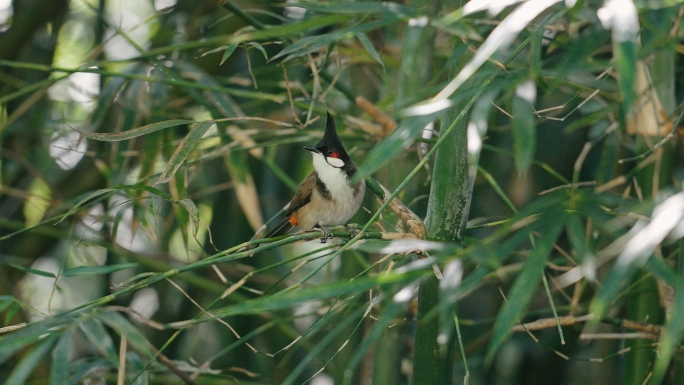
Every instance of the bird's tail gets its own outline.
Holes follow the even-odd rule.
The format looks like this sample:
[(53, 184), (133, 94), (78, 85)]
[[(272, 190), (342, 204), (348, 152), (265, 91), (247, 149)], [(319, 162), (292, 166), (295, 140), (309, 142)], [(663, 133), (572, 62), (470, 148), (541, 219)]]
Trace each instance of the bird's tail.
[(273, 230), (267, 234), (264, 238), (269, 238), (274, 236), (283, 234), (289, 231), (294, 227), (290, 222), (290, 218), (286, 216), (281, 222), (279, 222)]

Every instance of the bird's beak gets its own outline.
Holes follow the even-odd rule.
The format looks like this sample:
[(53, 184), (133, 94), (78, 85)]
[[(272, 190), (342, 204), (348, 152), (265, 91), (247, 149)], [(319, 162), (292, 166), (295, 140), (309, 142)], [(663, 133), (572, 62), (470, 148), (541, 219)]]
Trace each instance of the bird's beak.
[(314, 153), (320, 153), (320, 152), (316, 147), (312, 146), (306, 146), (303, 148)]

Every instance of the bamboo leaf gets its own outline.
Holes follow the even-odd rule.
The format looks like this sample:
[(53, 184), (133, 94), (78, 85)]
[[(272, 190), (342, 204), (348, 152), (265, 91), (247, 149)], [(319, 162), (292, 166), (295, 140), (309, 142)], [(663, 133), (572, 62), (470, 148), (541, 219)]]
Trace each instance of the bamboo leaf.
[(56, 346), (52, 353), (52, 364), (50, 367), (50, 385), (69, 385), (71, 355), (74, 330), (73, 328), (69, 328), (60, 336)]
[(178, 119), (174, 120), (169, 120), (151, 124), (134, 129), (122, 132), (110, 133), (97, 133), (80, 130), (72, 127), (73, 130), (90, 139), (110, 142), (127, 140), (161, 130), (166, 128), (190, 124), (194, 122), (190, 120)]
[(429, 114), (429, 115), (406, 117), (399, 125), (388, 137), (374, 147), (367, 156), (364, 162), (354, 175), (354, 180), (360, 180), (371, 175), (385, 164), (389, 162), (403, 150), (408, 147), (419, 137), (426, 125), (436, 118), (436, 114)]
[(620, 76), (620, 86), (623, 98), (622, 111), (623, 119), (629, 112), (636, 97), (634, 89), (637, 67), (637, 35), (640, 27), (639, 26), (637, 10), (632, 0), (607, 0), (604, 5), (597, 13), (605, 29), (609, 27), (612, 29), (612, 35), (614, 55), (617, 71)]
[[(684, 334), (684, 277), (680, 275), (676, 285), (676, 292), (668, 323), (666, 325), (660, 337), (658, 345), (658, 352), (655, 364), (653, 370), (652, 384), (661, 384), (666, 374), (672, 358)], [(680, 263), (683, 261), (682, 256), (684, 256), (684, 252), (681, 248), (684, 246), (684, 242), (679, 241), (680, 251)]]
[(356, 279), (350, 282), (336, 282), (315, 287), (268, 296), (262, 297), (249, 301), (229, 306), (214, 312), (215, 316), (222, 317), (249, 314), (257, 314), (291, 307), (302, 302), (310, 300), (328, 298), (345, 294), (361, 292), (377, 286), (382, 287), (399, 283), (412, 281), (423, 275), (427, 271), (432, 272), (430, 264), (419, 269), (398, 273), (385, 274), (373, 277), (369, 277)]
[(492, 31), (473, 57), (463, 68), (458, 74), (432, 101), (434, 103), (442, 101), (448, 98), (489, 59), (497, 51), (508, 46), (527, 25), (539, 14), (560, 1), (561, 0), (529, 0), (521, 5), (512, 12)]
[(56, 277), (53, 273), (45, 271), (19, 265), (13, 263), (9, 263), (8, 265), (23, 272), (37, 275), (56, 279)]
[[(615, 264), (608, 273), (603, 282), (601, 289), (590, 305), (590, 311), (600, 318), (604, 315), (608, 305), (615, 297), (624, 281), (631, 276), (635, 269), (647, 263), (655, 249), (684, 219), (684, 193), (681, 192), (670, 197), (654, 208), (650, 221), (639, 220), (625, 237), (628, 239), (622, 251), (618, 256)], [(676, 234), (679, 238), (684, 234)]]
[(126, 337), (131, 345), (138, 351), (144, 354), (148, 359), (152, 359), (154, 355), (150, 349), (149, 344), (147, 340), (134, 325), (120, 314), (116, 312), (102, 312), (95, 317), (106, 324), (121, 335)]
[(320, 49), (326, 47), (332, 43), (353, 38), (357, 33), (361, 33), (380, 28), (390, 25), (399, 21), (399, 19), (393, 18), (384, 18), (382, 19), (334, 31), (323, 35), (309, 36), (302, 38), (282, 50), (270, 59), (273, 60), (289, 55), (284, 61), (287, 61), (294, 57), (303, 56), (309, 53)]
[(519, 320), (522, 313), (528, 306), (541, 281), (546, 261), (564, 224), (565, 211), (561, 211), (554, 216), (549, 215), (548, 225), (523, 267), (508, 293), (507, 300), (497, 316), (494, 326), (490, 343), (485, 358), (486, 362), (491, 363), (499, 349), (512, 333), (512, 328)]
[(0, 296), (0, 313), (1, 313), (14, 303), (15, 303), (16, 299), (15, 300), (14, 296), (8, 295), (3, 295), (5, 296)]
[(168, 182), (173, 176), (195, 147), (201, 140), (203, 135), (207, 132), (210, 127), (215, 124), (213, 121), (204, 121), (196, 124), (185, 137), (168, 162), (164, 170), (154, 185)]
[(384, 69), (385, 67), (383, 62), (380, 56), (376, 50), (375, 49), (372, 43), (364, 33), (355, 33), (356, 36), (369, 54), (370, 54), (372, 58), (378, 62), (383, 68)]
[(240, 35), (234, 36), (229, 39), (229, 43), (237, 43), (258, 40), (266, 40), (274, 38), (282, 39), (287, 37), (291, 37), (299, 34), (308, 32), (313, 29), (326, 27), (331, 25), (340, 23), (348, 20), (353, 16), (341, 14), (332, 14), (330, 15), (323, 15), (303, 20), (299, 20), (293, 23), (277, 26), (270, 26), (265, 29), (246, 33)]
[(512, 100), (512, 109), (513, 117), (512, 126), (514, 143), (513, 145), (514, 149), (516, 169), (522, 174), (526, 173), (532, 163), (536, 148), (536, 136), (535, 117), (533, 111), (533, 105), (536, 98), (536, 87), (533, 81), (530, 80), (518, 86)]
[(193, 223), (194, 229), (194, 235), (196, 238), (199, 228), (199, 211), (197, 207), (191, 199), (187, 198), (177, 201), (176, 203), (185, 209), (188, 213)]
[(95, 319), (88, 319), (78, 325), (80, 329), (88, 340), (109, 363), (114, 367), (118, 367), (119, 363), (118, 355), (114, 346), (112, 339), (99, 321)]
[(443, 255), (453, 255), (460, 247), (455, 244), (444, 242), (437, 242), (415, 239), (404, 239), (388, 241), (368, 239), (356, 242), (351, 248), (370, 253), (386, 254), (393, 253), (403, 253), (415, 251), (433, 251)]
[(262, 45), (256, 42), (248, 42), (247, 45), (254, 47), (260, 51), (266, 60), (268, 60), (268, 56), (266, 51)]
[(62, 274), (67, 277), (74, 276), (90, 275), (107, 274), (126, 269), (137, 267), (138, 265), (134, 263), (124, 263), (120, 264), (98, 266), (81, 266), (67, 270)]
[(23, 385), (36, 367), (48, 353), (56, 341), (56, 337), (50, 337), (39, 343), (37, 347), (36, 347), (21, 359), (21, 360), (12, 371), (10, 375), (4, 383), (4, 385)]
[(346, 14), (367, 14), (378, 13), (382, 15), (387, 15), (402, 18), (412, 18), (419, 17), (422, 13), (418, 10), (398, 3), (388, 2), (366, 2), (362, 1), (350, 3), (351, 2), (328, 1), (330, 2), (303, 2), (297, 3), (297, 7), (323, 13)]
[(221, 61), (219, 65), (223, 65), (226, 60), (233, 54), (236, 49), (238, 45), (237, 43), (234, 43), (226, 47), (224, 47), (225, 51), (222, 57)]

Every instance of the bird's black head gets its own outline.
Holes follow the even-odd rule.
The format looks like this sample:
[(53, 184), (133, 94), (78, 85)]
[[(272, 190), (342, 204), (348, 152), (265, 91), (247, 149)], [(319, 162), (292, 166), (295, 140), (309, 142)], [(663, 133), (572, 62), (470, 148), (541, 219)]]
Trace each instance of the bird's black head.
[(353, 172), (356, 168), (346, 152), (344, 147), (336, 132), (335, 122), (332, 116), (328, 112), (326, 128), (323, 138), (314, 146), (307, 146), (304, 148), (312, 152), (321, 154), (331, 166), (342, 169), (348, 172)]

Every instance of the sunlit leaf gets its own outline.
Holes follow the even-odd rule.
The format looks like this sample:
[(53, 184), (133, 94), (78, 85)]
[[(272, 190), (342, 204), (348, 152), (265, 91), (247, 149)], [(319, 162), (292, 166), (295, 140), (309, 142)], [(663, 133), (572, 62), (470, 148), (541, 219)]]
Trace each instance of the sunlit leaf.
[(387, 241), (367, 239), (356, 242), (351, 248), (371, 253), (387, 254), (392, 253), (404, 253), (414, 251), (431, 251), (438, 252), (445, 255), (452, 254), (459, 249), (458, 245), (447, 243), (437, 242), (415, 239), (406, 239)]
[(489, 59), (496, 51), (509, 45), (522, 30), (539, 14), (560, 1), (561, 0), (529, 0), (521, 5), (512, 12), (492, 31), (473, 57), (458, 74), (431, 102), (436, 103), (442, 101), (448, 98), (469, 78), (474, 74), (477, 69)]
[[(636, 268), (646, 264), (657, 246), (674, 230), (684, 221), (684, 193), (678, 193), (665, 200), (654, 209), (650, 221), (639, 220), (626, 236), (628, 240), (613, 266), (608, 273), (597, 296), (593, 299), (590, 310), (599, 317), (604, 315), (608, 305), (616, 296), (621, 286), (632, 274)], [(678, 234), (679, 238), (684, 234)]]

